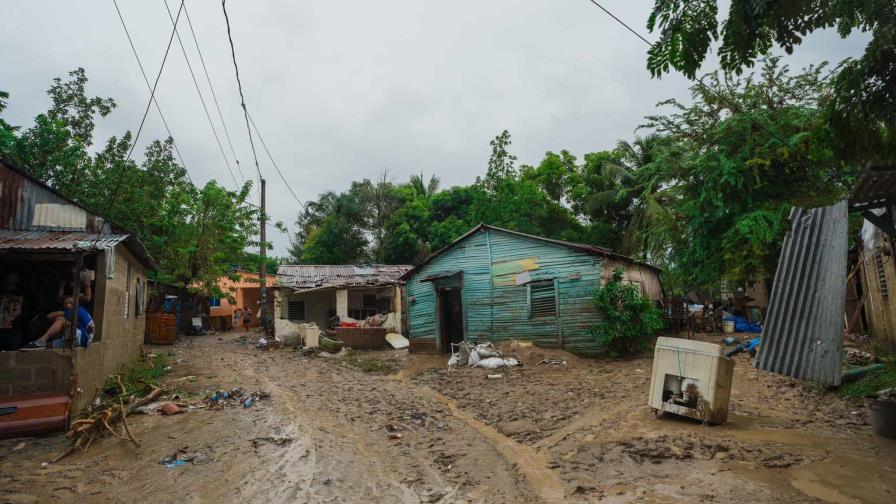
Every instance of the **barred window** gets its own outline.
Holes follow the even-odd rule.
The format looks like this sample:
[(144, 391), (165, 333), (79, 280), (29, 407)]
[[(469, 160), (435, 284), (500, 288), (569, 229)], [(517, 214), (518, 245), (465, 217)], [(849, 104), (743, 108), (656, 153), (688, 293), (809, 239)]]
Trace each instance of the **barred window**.
[(305, 305), (304, 301), (288, 301), (287, 308), (288, 320), (305, 320), (306, 315), (305, 310)]

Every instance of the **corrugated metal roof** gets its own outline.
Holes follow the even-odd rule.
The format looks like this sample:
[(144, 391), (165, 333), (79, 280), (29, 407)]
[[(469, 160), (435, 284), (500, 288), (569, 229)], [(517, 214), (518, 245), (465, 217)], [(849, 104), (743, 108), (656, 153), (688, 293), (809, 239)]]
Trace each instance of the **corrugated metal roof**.
[(0, 230), (0, 250), (41, 250), (72, 251), (94, 251), (113, 247), (127, 239), (129, 235), (123, 234), (103, 234), (97, 241), (97, 235), (91, 233), (58, 231)]
[[(93, 241), (98, 233), (102, 233), (101, 242), (107, 237), (124, 237), (114, 242), (124, 241), (125, 245), (138, 259), (145, 266), (151, 269), (158, 269), (158, 265), (149, 255), (144, 245), (132, 232), (108, 222), (69, 199), (57, 190), (38, 180), (27, 171), (0, 157), (0, 230), (36, 232), (54, 232), (59, 234), (43, 237), (36, 235), (29, 239), (15, 238), (17, 245), (5, 248), (22, 248), (22, 244), (31, 245), (23, 249), (36, 249), (75, 250), (68, 247), (68, 241), (78, 241), (78, 238), (63, 238), (67, 235), (74, 237), (79, 234), (89, 236), (88, 240)], [(102, 248), (101, 244), (97, 244), (97, 248)]]
[(871, 202), (896, 199), (896, 170), (888, 169), (872, 169), (860, 176), (852, 195), (849, 201), (850, 205), (854, 205)]
[(790, 218), (792, 226), (785, 239), (779, 260), (761, 344), (755, 364), (757, 368), (826, 385), (840, 385), (843, 317), (846, 290), (848, 229), (847, 201), (843, 201), (833, 206), (808, 210), (793, 208)]
[(286, 287), (299, 291), (317, 288), (338, 287), (373, 287), (391, 285), (399, 282), (399, 278), (402, 274), (411, 269), (411, 265), (389, 265), (372, 264), (368, 265), (283, 265), (278, 268), (277, 281), (278, 286)]
[(606, 257), (613, 257), (630, 263), (642, 265), (660, 273), (661, 269), (653, 265), (618, 253), (606, 248), (593, 245), (554, 239), (539, 236), (501, 228), (481, 223), (446, 246), (430, 255), (403, 275), (401, 279), (406, 279), (412, 274), (444, 253), (468, 237), (478, 232), (489, 229), (550, 243), (552, 243), (590, 254)]

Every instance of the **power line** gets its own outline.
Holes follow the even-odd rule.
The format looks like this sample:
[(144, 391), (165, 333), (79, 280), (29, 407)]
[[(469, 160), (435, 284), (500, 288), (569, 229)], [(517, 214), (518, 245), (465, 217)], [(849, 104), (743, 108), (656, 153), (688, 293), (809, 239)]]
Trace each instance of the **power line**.
[(174, 25), (177, 38), (179, 45), (182, 50), (186, 63), (201, 103), (210, 126), (229, 173), (233, 179), (237, 190), (239, 190), (240, 184), (237, 180), (233, 172), (218, 135), (205, 102), (196, 78), (189, 60), (189, 58), (178, 31), (176, 29), (176, 23), (168, 5), (167, 0), (163, 0), (170, 19)]
[(289, 191), (298, 203), (302, 206), (303, 210), (307, 210), (305, 205), (296, 194), (291, 187), (274, 160), (250, 113), (249, 118), (251, 123), (263, 147), (275, 169)]
[(260, 181), (262, 177), (258, 161), (251, 130), (250, 125), (249, 117), (246, 105), (239, 75), (239, 70), (235, 54), (228, 14), (226, 10), (226, 0), (222, 0), (222, 9), (224, 14), (229, 42), (231, 50), (232, 56), (241, 102), (241, 106), (243, 110), (251, 148), (259, 180)]
[[(148, 78), (123, 17), (116, 0), (112, 0), (114, 5), (138, 65), (145, 82), (148, 90), (152, 91), (152, 86)], [(188, 170), (172, 133), (170, 129), (157, 99), (153, 95), (153, 101), (168, 135), (172, 140), (173, 146), (181, 165), (184, 169), (189, 180), (193, 183)]]
[[(172, 32), (169, 38), (160, 68), (150, 92), (150, 96), (137, 131), (135, 135), (122, 168), (119, 174), (108, 204), (102, 216), (106, 218), (114, 207), (115, 201), (121, 188), (124, 173), (126, 169), (143, 128), (150, 109), (154, 101), (155, 92), (166, 63), (167, 59), (176, 31), (177, 25), (180, 15), (183, 10), (185, 0), (181, 0), (181, 4), (177, 14)], [(94, 243), (94, 247), (98, 241), (105, 226), (105, 222), (98, 232)]]
[(242, 179), (246, 179), (241, 170), (241, 166), (232, 143), (230, 135), (222, 114), (211, 79), (210, 78), (198, 40), (198, 39), (192, 24), (188, 9), (185, 4), (184, 12), (200, 59), (218, 114), (222, 126), (231, 151)]
[[(788, 142), (778, 136), (778, 135), (756, 119), (753, 115), (743, 109), (737, 104), (731, 101), (725, 96), (706, 85), (703, 81), (704, 77), (700, 77), (695, 80), (701, 87), (726, 103), (736, 111), (746, 116), (754, 123), (764, 130), (774, 138), (783, 144), (788, 146)], [(655, 43), (651, 42), (632, 28), (595, 0), (588, 0), (593, 4), (599, 8), (608, 15), (649, 46), (654, 47)], [(807, 161), (812, 162), (812, 160), (798, 149), (793, 150)]]

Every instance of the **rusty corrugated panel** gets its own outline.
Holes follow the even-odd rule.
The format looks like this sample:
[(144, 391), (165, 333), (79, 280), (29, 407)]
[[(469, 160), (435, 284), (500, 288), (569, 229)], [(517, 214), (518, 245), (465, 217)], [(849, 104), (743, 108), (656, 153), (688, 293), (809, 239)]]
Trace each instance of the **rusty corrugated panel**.
[(0, 230), (0, 250), (37, 250), (80, 251), (99, 250), (111, 248), (127, 239), (129, 235), (109, 234), (100, 236), (98, 240), (96, 234), (80, 232), (29, 230)]
[(790, 217), (792, 226), (785, 239), (780, 256), (762, 338), (762, 342), (755, 364), (757, 368), (826, 385), (840, 385), (843, 317), (847, 268), (847, 237), (848, 225), (847, 202), (843, 201), (832, 206), (807, 210), (794, 208)]
[(26, 184), (26, 179), (17, 173), (6, 168), (7, 167), (0, 162), (0, 229), (15, 229), (16, 225), (16, 221), (20, 208), (24, 207), (23, 194), (23, 189)]
[(852, 205), (877, 201), (896, 199), (896, 170), (878, 169), (868, 171), (861, 176), (858, 181), (849, 202)]
[(316, 288), (331, 287), (372, 287), (396, 284), (400, 276), (412, 268), (408, 265), (386, 265), (372, 264), (370, 265), (284, 265), (279, 267), (277, 275), (277, 285), (290, 288), (298, 291)]

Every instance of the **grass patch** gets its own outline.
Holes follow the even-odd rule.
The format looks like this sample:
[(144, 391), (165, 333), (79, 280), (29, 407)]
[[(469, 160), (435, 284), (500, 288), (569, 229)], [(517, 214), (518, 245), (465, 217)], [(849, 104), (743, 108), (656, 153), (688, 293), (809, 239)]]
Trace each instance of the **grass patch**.
[(373, 357), (368, 356), (364, 357), (360, 356), (356, 351), (349, 349), (344, 360), (346, 364), (367, 373), (380, 374), (389, 374), (395, 371), (395, 366), (390, 362)]
[(896, 363), (888, 363), (885, 368), (870, 373), (861, 379), (857, 381), (845, 384), (838, 388), (837, 393), (839, 396), (856, 403), (861, 402), (864, 396), (888, 388), (896, 388)]
[[(163, 375), (167, 373), (168, 363), (167, 355), (160, 353), (156, 353), (151, 356), (147, 355), (133, 367), (120, 376), (128, 395), (133, 395), (141, 397), (149, 393), (152, 388), (159, 385), (159, 380)], [(119, 393), (118, 382), (111, 376), (107, 381), (106, 386), (104, 391), (107, 396), (114, 397)]]

